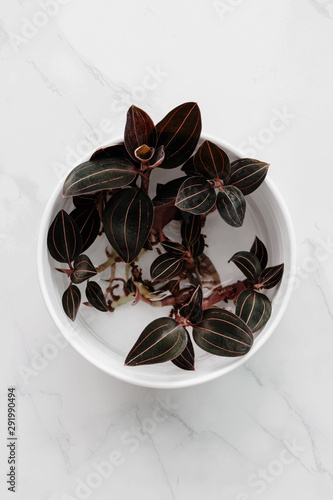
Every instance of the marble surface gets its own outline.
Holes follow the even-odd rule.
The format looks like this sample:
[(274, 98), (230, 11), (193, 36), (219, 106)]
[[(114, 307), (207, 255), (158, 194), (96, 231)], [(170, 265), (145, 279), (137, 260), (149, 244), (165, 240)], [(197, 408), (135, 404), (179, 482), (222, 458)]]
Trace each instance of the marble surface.
[[(120, 499), (199, 500), (281, 500), (329, 500), (333, 498), (333, 393), (333, 237), (331, 193), (333, 145), (332, 141), (333, 83), (333, 0), (205, 0), (161, 1), (15, 0), (0, 3), (1, 120), (0, 175), (1, 329), (0, 495), (2, 499), (37, 500)], [(183, 390), (151, 390), (128, 385), (110, 377), (88, 363), (65, 342), (51, 320), (41, 296), (36, 271), (36, 245), (41, 214), (56, 182), (87, 149), (123, 132), (125, 109), (133, 103), (147, 110), (156, 121), (177, 104), (190, 100), (198, 101), (203, 114), (203, 131), (220, 137), (271, 163), (270, 175), (285, 198), (295, 226), (298, 249), (297, 281), (291, 302), (281, 324), (263, 349), (242, 367), (214, 382)], [(7, 490), (7, 387), (17, 388), (16, 494)]]

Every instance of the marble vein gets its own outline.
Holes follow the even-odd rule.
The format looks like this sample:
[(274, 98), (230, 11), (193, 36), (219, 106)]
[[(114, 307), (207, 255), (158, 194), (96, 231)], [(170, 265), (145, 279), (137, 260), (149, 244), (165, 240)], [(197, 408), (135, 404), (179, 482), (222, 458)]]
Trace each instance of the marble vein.
[[(165, 466), (160, 456), (160, 454), (154, 440), (153, 441), (152, 434), (148, 433), (146, 434), (151, 444), (161, 468), (163, 475), (164, 476), (170, 492), (173, 499), (177, 500), (174, 493), (169, 477), (165, 468)], [(141, 418), (140, 418), (138, 405), (134, 406), (135, 415), (136, 419), (139, 424), (140, 428), (142, 428), (143, 427)]]
[(314, 461), (318, 472), (324, 474), (333, 482), (333, 474), (327, 469), (323, 465), (321, 461), (319, 453), (317, 449), (316, 443), (310, 426), (305, 420), (302, 415), (291, 403), (287, 395), (279, 388), (279, 393), (284, 400), (290, 411), (296, 415), (304, 428), (309, 438), (311, 444)]
[[(252, 420), (267, 434), (270, 436), (277, 442), (281, 445), (281, 449), (286, 447), (284, 440), (278, 437), (274, 434), (265, 426), (251, 414), (247, 412), (249, 417)], [(289, 453), (292, 454), (292, 455), (307, 472), (312, 473), (313, 471), (312, 469), (308, 468), (306, 464), (303, 462), (299, 456), (292, 452), (292, 450), (288, 449)]]
[(73, 467), (70, 458), (69, 454), (69, 450), (72, 444), (69, 433), (66, 430), (62, 422), (60, 417), (60, 413), (59, 413), (63, 406), (62, 397), (60, 393), (55, 392), (51, 392), (40, 390), (40, 394), (47, 396), (56, 398), (59, 402), (60, 406), (57, 417), (57, 420), (61, 429), (63, 438), (65, 442), (67, 448), (66, 450), (61, 441), (60, 437), (56, 437), (55, 440), (62, 455), (66, 466), (67, 472), (70, 473), (73, 471)]
[(128, 97), (131, 94), (122, 87), (120, 87), (111, 82), (108, 77), (107, 77), (95, 66), (86, 60), (79, 52), (69, 41), (63, 34), (58, 31), (57, 35), (61, 41), (69, 47), (74, 55), (88, 71), (98, 83), (105, 87), (106, 87), (115, 93), (119, 93), (119, 91), (128, 93)]
[(329, 8), (329, 6), (333, 6), (333, 4), (332, 0), (321, 1), (319, 0), (310, 0), (311, 5), (317, 10), (317, 12), (327, 18), (332, 19), (331, 14)]
[(201, 438), (212, 435), (219, 439), (230, 448), (238, 455), (247, 460), (250, 460), (250, 458), (243, 454), (236, 446), (231, 443), (224, 437), (212, 430), (206, 430), (198, 431), (194, 429), (177, 414), (170, 411), (169, 414), (172, 418), (180, 423), (188, 432), (190, 438), (197, 437)]
[(243, 369), (252, 375), (252, 376), (255, 380), (257, 384), (261, 387), (265, 386), (259, 377), (253, 369), (251, 368), (249, 363), (245, 363), (243, 366)]

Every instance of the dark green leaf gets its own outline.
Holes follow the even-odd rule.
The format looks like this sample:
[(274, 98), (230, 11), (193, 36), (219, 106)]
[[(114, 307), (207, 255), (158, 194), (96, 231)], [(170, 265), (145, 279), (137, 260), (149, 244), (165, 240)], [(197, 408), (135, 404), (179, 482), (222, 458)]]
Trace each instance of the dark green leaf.
[(243, 195), (248, 195), (257, 189), (264, 180), (266, 176), (269, 166), (269, 164), (257, 160), (246, 158), (234, 161), (231, 165), (231, 173), (229, 178), (227, 179), (226, 184), (233, 185), (242, 191)]
[(62, 297), (62, 302), (63, 308), (67, 316), (74, 322), (80, 306), (81, 300), (81, 294), (79, 288), (76, 286), (71, 284), (65, 291)]
[(125, 188), (110, 198), (106, 206), (103, 217), (103, 224), (106, 235), (112, 246), (125, 263), (131, 263), (139, 254), (149, 235), (153, 219), (153, 205), (148, 195), (141, 190), (136, 188)]
[(183, 260), (180, 258), (174, 257), (168, 254), (163, 254), (158, 257), (154, 261), (151, 266), (150, 271), (152, 281), (158, 281), (163, 280), (170, 279), (176, 275), (180, 272), (183, 266)]
[(198, 257), (203, 253), (205, 246), (205, 241), (203, 236), (201, 234), (199, 238), (192, 246), (191, 244), (190, 250), (192, 257)]
[(268, 260), (268, 255), (266, 247), (262, 241), (256, 236), (250, 251), (252, 253), (257, 257), (260, 263), (262, 271), (266, 268)]
[(74, 271), (71, 275), (71, 281), (76, 284), (79, 284), (92, 277), (97, 274), (97, 271), (93, 265), (91, 261), (87, 255), (82, 254), (74, 260)]
[(264, 327), (271, 315), (271, 303), (267, 296), (253, 290), (244, 290), (237, 296), (236, 309), (235, 313), (246, 323), (253, 333)]
[(234, 227), (241, 227), (243, 223), (245, 215), (246, 209), (246, 202), (244, 196), (241, 191), (237, 188), (233, 186), (227, 186), (218, 192), (216, 203), (217, 208), (220, 215), (225, 222)]
[(233, 262), (243, 273), (250, 281), (255, 281), (259, 275), (261, 271), (260, 263), (256, 256), (249, 252), (245, 251), (241, 251), (236, 253), (235, 253), (229, 261)]
[(186, 251), (185, 247), (179, 243), (171, 241), (166, 240), (161, 243), (161, 244), (166, 252), (170, 255), (180, 258), (183, 257)]
[(125, 146), (128, 153), (134, 160), (136, 160), (135, 151), (139, 147), (144, 145), (155, 148), (156, 142), (156, 130), (153, 121), (147, 113), (134, 105), (132, 105), (127, 112), (127, 119), (125, 127), (124, 138)]
[(187, 221), (183, 220), (181, 227), (181, 233), (182, 239), (186, 245), (190, 246), (195, 244), (199, 240), (201, 232), (201, 215), (195, 215), (189, 214)]
[(215, 144), (207, 140), (205, 140), (196, 153), (194, 157), (194, 165), (197, 172), (204, 176), (204, 177), (214, 179), (218, 178), (222, 180), (226, 179), (230, 174), (230, 161), (228, 155), (220, 148)]
[(193, 345), (190, 337), (187, 331), (186, 330), (187, 336), (187, 343), (185, 348), (181, 354), (176, 358), (175, 358), (171, 361), (178, 367), (184, 370), (192, 371), (196, 368), (194, 368), (195, 355)]
[(90, 208), (96, 204), (96, 194), (88, 194), (90, 195), (77, 196), (73, 197), (73, 202), (75, 207), (80, 209), (83, 210)]
[(99, 284), (93, 281), (89, 281), (87, 284), (86, 291), (86, 296), (89, 303), (95, 308), (100, 311), (104, 312), (108, 311), (108, 310), (105, 298), (102, 290)]
[(179, 190), (178, 193), (175, 204), (179, 209), (195, 215), (199, 215), (207, 213), (214, 205), (216, 200), (216, 196), (215, 191), (211, 184), (207, 180), (202, 177), (197, 176), (195, 177), (191, 177), (184, 181)]
[(197, 324), (202, 320), (203, 312), (202, 307), (203, 295), (201, 286), (198, 286), (195, 290), (189, 302), (180, 308), (179, 313), (182, 317), (187, 318), (189, 322), (193, 325)]
[(126, 186), (134, 180), (138, 172), (135, 166), (127, 159), (122, 157), (117, 158), (109, 157), (111, 158), (99, 159), (85, 162), (73, 169), (66, 179), (63, 188), (63, 196), (65, 197), (89, 194), (101, 190), (117, 188)]
[(164, 145), (165, 154), (165, 158), (162, 164), (162, 168), (174, 168), (184, 163), (193, 153), (197, 145), (201, 132), (201, 117), (199, 108), (196, 103), (191, 102), (180, 105), (167, 114), (156, 126), (158, 136), (157, 143), (158, 146)]
[(99, 215), (97, 210), (94, 205), (89, 208), (85, 210), (77, 208), (72, 211), (70, 215), (75, 221), (79, 229), (81, 235), (82, 241), (82, 247), (81, 251), (83, 252), (90, 247), (97, 237), (99, 233), (101, 224)]
[(81, 252), (82, 245), (82, 241), (79, 229), (76, 223), (71, 216), (67, 214), (64, 210), (58, 212), (49, 229), (47, 239), (47, 243), (48, 249), (52, 257), (59, 262), (66, 262), (68, 263), (75, 259)]
[(216, 355), (232, 357), (244, 355), (249, 351), (253, 343), (253, 336), (251, 331), (244, 321), (234, 314), (226, 310), (214, 307), (204, 312), (203, 320), (193, 328), (193, 337), (198, 346), (208, 352)]
[(281, 280), (283, 275), (284, 269), (284, 264), (283, 264), (267, 268), (263, 270), (258, 279), (258, 286), (261, 290), (261, 288), (269, 289), (275, 287)]
[(155, 320), (148, 325), (143, 331), (129, 353), (125, 361), (125, 365), (133, 366), (160, 363), (171, 360), (178, 357), (182, 353), (186, 346), (187, 342), (187, 331), (173, 319), (168, 317), (164, 317)]

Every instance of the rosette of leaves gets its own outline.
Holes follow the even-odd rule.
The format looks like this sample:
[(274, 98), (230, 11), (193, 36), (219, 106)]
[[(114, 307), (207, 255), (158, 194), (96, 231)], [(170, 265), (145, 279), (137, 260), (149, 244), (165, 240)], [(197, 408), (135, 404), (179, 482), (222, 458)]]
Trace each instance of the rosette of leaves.
[[(244, 158), (231, 162), (226, 152), (211, 141), (205, 140), (198, 146), (201, 133), (201, 115), (197, 103), (188, 102), (174, 108), (156, 125), (145, 111), (133, 105), (127, 113), (123, 142), (113, 146), (100, 148), (85, 162), (75, 167), (64, 180), (63, 195), (69, 209), (59, 211), (51, 222), (47, 238), (47, 245), (51, 258), (62, 264), (56, 269), (69, 279), (64, 288), (62, 303), (65, 312), (72, 322), (76, 319), (83, 295), (81, 288), (87, 300), (84, 304), (102, 312), (116, 313), (116, 308), (130, 302), (135, 305), (141, 300), (154, 306), (172, 306), (170, 312), (146, 326), (127, 356), (125, 363), (129, 366), (138, 366), (171, 361), (175, 367), (192, 372), (195, 366), (195, 351), (200, 348), (211, 354), (222, 356), (243, 356), (251, 349), (254, 337), (266, 324), (271, 314), (271, 302), (264, 292), (278, 285), (283, 276), (283, 264), (269, 267), (267, 250), (263, 242), (256, 237), (250, 250), (236, 252), (230, 260), (245, 277), (231, 285), (223, 286), (214, 265), (205, 253), (206, 237), (202, 232), (208, 214), (216, 209), (223, 220), (233, 227), (240, 227), (243, 223), (246, 210), (245, 196), (254, 192), (264, 180), (269, 164), (254, 159)], [(150, 177), (159, 168), (174, 171), (175, 175), (166, 183), (157, 183), (155, 196), (151, 198)], [(98, 265), (92, 262), (91, 247), (96, 248), (102, 234), (107, 240), (107, 261)], [(164, 229), (172, 220), (177, 222), (180, 236), (173, 242), (165, 236)], [(140, 257), (146, 250), (152, 253), (149, 277), (139, 267)], [(232, 301), (236, 307), (234, 313), (215, 306), (222, 301)], [(110, 279), (97, 280), (99, 273), (111, 268)], [(122, 262), (126, 279), (116, 274)]]
[(284, 268), (284, 264), (277, 265), (272, 267), (267, 267), (268, 258), (267, 249), (261, 240), (257, 237), (256, 237), (250, 251), (241, 251), (234, 254), (229, 261), (234, 263), (242, 272), (246, 277), (251, 285), (257, 290), (274, 288), (282, 279)]
[(229, 158), (225, 151), (209, 140), (205, 140), (194, 155), (183, 167), (187, 177), (179, 188), (175, 205), (182, 211), (197, 215), (204, 215), (210, 212), (215, 206), (224, 221), (235, 228), (243, 225), (246, 209), (245, 195), (250, 194), (258, 188), (266, 176), (269, 164), (247, 158), (230, 163)]

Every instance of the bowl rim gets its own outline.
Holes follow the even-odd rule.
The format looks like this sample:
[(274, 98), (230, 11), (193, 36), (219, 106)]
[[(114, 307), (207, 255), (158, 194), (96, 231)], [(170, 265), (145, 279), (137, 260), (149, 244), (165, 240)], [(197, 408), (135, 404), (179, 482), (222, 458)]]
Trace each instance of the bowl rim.
[[(247, 355), (235, 358), (233, 363), (229, 365), (208, 373), (199, 374), (192, 379), (169, 381), (154, 383), (154, 376), (151, 381), (138, 381), (137, 373), (132, 375), (129, 369), (128, 375), (113, 369), (112, 365), (107, 367), (92, 355), (76, 340), (77, 336), (71, 338), (55, 310), (49, 295), (43, 263), (43, 256), (46, 250), (45, 242), (51, 214), (55, 203), (61, 192), (64, 181), (68, 174), (67, 172), (58, 182), (46, 204), (40, 223), (37, 246), (37, 267), (39, 282), (43, 298), (49, 313), (55, 324), (68, 343), (88, 361), (106, 373), (121, 381), (144, 387), (159, 389), (178, 389), (198, 385), (220, 377), (232, 371), (249, 360), (255, 353), (259, 351), (272, 335), (282, 318), (288, 305), (294, 288), (295, 276), (294, 270), (296, 265), (296, 241), (294, 228), (289, 211), (281, 194), (272, 179), (266, 177), (264, 182), (275, 199), (281, 211), (287, 231), (284, 236), (287, 241), (290, 258), (290, 274), (284, 278), (287, 282), (285, 286), (285, 292), (278, 311), (276, 315), (265, 329), (265, 334), (260, 336)], [(214, 135), (202, 133), (200, 139), (209, 140), (226, 148), (237, 157), (243, 158), (247, 156), (238, 148)], [(101, 144), (97, 149), (123, 142), (123, 136), (118, 136)], [(86, 161), (97, 148), (93, 147), (90, 151), (81, 158), (80, 162)]]

